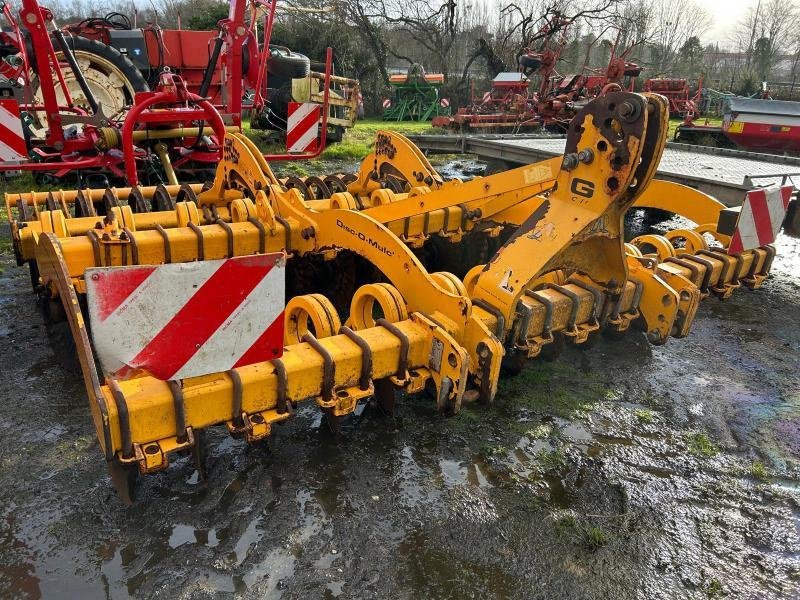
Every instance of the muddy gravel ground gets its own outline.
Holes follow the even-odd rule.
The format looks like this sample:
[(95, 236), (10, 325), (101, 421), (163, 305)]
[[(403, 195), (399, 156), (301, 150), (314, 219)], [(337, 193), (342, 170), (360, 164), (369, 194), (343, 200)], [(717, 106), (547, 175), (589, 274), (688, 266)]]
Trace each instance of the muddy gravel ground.
[(30, 291), (27, 271), (16, 267), (7, 251), (2, 257), (0, 343), (0, 598), (394, 598), (691, 599), (712, 598), (761, 599), (800, 598), (800, 243), (781, 238), (772, 277), (760, 291), (739, 290), (729, 301), (704, 300), (690, 337), (653, 348), (637, 333), (615, 342), (603, 339), (587, 350), (568, 349), (555, 362), (534, 361), (517, 377), (504, 379), (494, 406), (468, 406), (456, 417), (443, 419), (425, 397), (406, 398), (391, 418), (366, 405), (347, 423), (339, 440), (331, 436), (316, 410), (306, 405), (263, 446), (250, 447), (217, 429), (209, 433), (207, 480), (201, 481), (187, 457), (141, 482), (135, 507), (124, 507), (113, 492), (88, 413), (82, 382), (58, 366)]

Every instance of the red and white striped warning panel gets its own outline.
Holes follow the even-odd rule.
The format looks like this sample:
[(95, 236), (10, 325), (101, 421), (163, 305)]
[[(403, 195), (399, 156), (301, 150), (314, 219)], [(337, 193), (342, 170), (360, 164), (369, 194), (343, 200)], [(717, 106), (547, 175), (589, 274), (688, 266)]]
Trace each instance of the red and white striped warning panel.
[(384, 99), (382, 103), (382, 105), (384, 109), (389, 109), (387, 108), (391, 107), (392, 103), (391, 99)]
[(285, 256), (282, 252), (228, 259), (149, 266), (95, 268), (86, 270), (87, 300), (94, 346), (104, 371), (123, 378), (136, 369), (142, 369), (161, 380), (179, 379), (224, 371), (247, 364), (274, 359), (282, 355), (284, 330), (285, 281)]
[(450, 100), (446, 98), (444, 98), (440, 100), (440, 106), (444, 108), (448, 108), (450, 105)]
[(20, 116), (18, 103), (13, 99), (0, 99), (0, 162), (11, 162), (15, 163), (28, 160), (28, 154)]
[(793, 190), (793, 186), (773, 186), (768, 188), (752, 190), (747, 193), (728, 249), (728, 254), (736, 254), (774, 242), (780, 229), (786, 213)]
[(319, 133), (319, 124), (321, 113), (321, 105), (314, 103), (302, 103), (290, 102), (288, 106), (287, 129), (287, 149), (289, 153), (297, 153), (312, 152), (316, 150)]

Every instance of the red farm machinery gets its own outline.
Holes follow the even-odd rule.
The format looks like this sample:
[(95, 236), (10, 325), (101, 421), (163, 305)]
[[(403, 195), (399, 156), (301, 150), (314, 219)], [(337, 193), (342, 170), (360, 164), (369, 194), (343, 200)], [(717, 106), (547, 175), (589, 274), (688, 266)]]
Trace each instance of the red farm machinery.
[[(356, 117), (358, 82), (331, 76), (332, 54), (329, 49), (324, 73), (311, 73), (308, 57), (269, 44), (276, 7), (275, 0), (233, 0), (228, 18), (219, 21), (217, 31), (161, 30), (153, 25), (135, 30), (123, 16), (114, 14), (59, 28), (51, 11), (34, 0), (24, 0), (17, 15), (5, 4), (2, 10), (8, 26), (0, 38), (0, 105), (4, 118), (0, 149), (0, 172), (30, 171), (58, 180), (75, 176), (79, 185), (96, 187), (123, 180), (133, 187), (140, 182), (177, 184), (176, 170), (202, 177), (212, 174), (221, 156), (221, 146), (226, 130), (240, 130), (244, 111), (250, 110), (259, 122), (284, 130), (290, 101), (318, 104), (321, 131), (344, 127)], [(308, 157), (308, 153), (280, 155), (272, 159)], [(316, 153), (321, 152), (328, 136), (321, 135)], [(260, 42), (257, 28), (263, 25)], [(291, 97), (295, 87), (300, 97)]]
[(687, 119), (692, 119), (699, 116), (700, 112), (698, 106), (702, 93), (702, 78), (700, 79), (697, 92), (693, 95), (691, 94), (688, 80), (679, 78), (652, 78), (646, 80), (644, 84), (644, 91), (659, 94), (666, 97), (669, 102), (670, 117), (681, 117)]
[(472, 91), (470, 104), (459, 109), (453, 117), (441, 117), (434, 120), (433, 125), (463, 130), (504, 131), (527, 131), (531, 129), (545, 128), (563, 131), (576, 112), (591, 99), (610, 89), (633, 90), (633, 79), (641, 73), (641, 67), (625, 59), (631, 48), (616, 56), (617, 44), (613, 47), (608, 65), (599, 69), (587, 68), (588, 56), (580, 73), (560, 75), (555, 67), (566, 44), (565, 32), (569, 21), (556, 19), (539, 31), (543, 41), (539, 50), (526, 49), (518, 58), (518, 71), (500, 73), (492, 80), (491, 89), (479, 97)]

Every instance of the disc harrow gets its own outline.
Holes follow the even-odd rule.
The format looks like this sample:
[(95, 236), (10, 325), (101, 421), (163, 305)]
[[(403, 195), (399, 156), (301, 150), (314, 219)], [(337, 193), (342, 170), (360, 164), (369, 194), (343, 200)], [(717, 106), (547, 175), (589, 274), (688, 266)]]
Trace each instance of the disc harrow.
[[(444, 181), (416, 147), (400, 135), (380, 132), (373, 151), (354, 176), (278, 180), (251, 141), (238, 133), (227, 134), (215, 180), (210, 185), (80, 191), (7, 197), (7, 206), (18, 211), (12, 229), (19, 259), (36, 265), (38, 294), (47, 302), (60, 304), (73, 334), (100, 443), (120, 494), (130, 500), (130, 470), (146, 473), (166, 468), (171, 453), (197, 446), (198, 431), (223, 423), (232, 434), (254, 442), (269, 436), (273, 424), (289, 419), (298, 403), (312, 400), (334, 424), (370, 397), (390, 412), (401, 395), (428, 391), (441, 413), (456, 414), (466, 401), (494, 402), (501, 370), (538, 356), (544, 348), (587, 343), (602, 329), (619, 334), (636, 327), (655, 345), (688, 334), (701, 299), (711, 293), (724, 299), (739, 286), (758, 288), (768, 275), (775, 249), (768, 246), (728, 255), (729, 233), (719, 226), (724, 206), (702, 193), (653, 178), (665, 144), (669, 107), (661, 96), (612, 91), (583, 108), (569, 128), (565, 157), (470, 181)], [(86, 310), (87, 278), (102, 269), (220, 260), (283, 252), (288, 259), (283, 356), (173, 381), (160, 380), (147, 372), (99, 373)], [(624, 214), (633, 207), (662, 209), (681, 215), (698, 226), (624, 241)], [(323, 286), (353, 286), (350, 303), (333, 302)], [(460, 267), (464, 277), (436, 267), (453, 259), (452, 253), (473, 259)], [(92, 215), (69, 210), (71, 204), (96, 210)]]

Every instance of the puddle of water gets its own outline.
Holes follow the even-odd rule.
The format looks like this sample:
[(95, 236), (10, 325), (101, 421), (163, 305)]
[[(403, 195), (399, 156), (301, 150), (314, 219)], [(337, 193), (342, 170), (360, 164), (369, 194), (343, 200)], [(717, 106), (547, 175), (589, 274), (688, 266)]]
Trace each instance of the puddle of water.
[(216, 529), (197, 529), (189, 525), (181, 524), (175, 524), (173, 528), (168, 543), (170, 547), (174, 549), (185, 544), (196, 544), (213, 548), (219, 545), (220, 539), (218, 538)]
[(439, 464), (444, 481), (444, 484), (448, 487), (452, 487), (466, 482), (467, 478), (467, 468), (462, 462), (445, 459), (440, 459)]
[[(459, 485), (467, 484), (479, 488), (487, 488), (494, 487), (496, 482), (497, 476), (493, 469), (486, 463), (482, 456), (474, 455), (471, 461), (458, 461), (446, 459), (439, 459), (439, 465), (444, 485), (449, 488)], [(495, 483), (491, 482), (495, 479)]]
[(480, 590), (478, 597), (487, 598), (507, 598), (512, 596), (513, 586), (512, 582), (502, 570), (495, 567), (457, 559), (430, 544), (424, 532), (416, 531), (404, 539), (398, 547), (398, 557), (405, 563), (399, 570), (399, 578), (401, 587), (412, 591), (412, 598), (464, 598), (464, 590)]
[(342, 593), (343, 587), (345, 582), (341, 581), (331, 581), (326, 584), (325, 598), (338, 598)]
[(266, 581), (267, 585), (263, 588), (263, 597), (268, 598), (276, 597), (280, 595), (279, 585), (293, 576), (298, 556), (302, 553), (303, 546), (312, 538), (320, 535), (328, 521), (323, 515), (311, 492), (307, 490), (301, 490), (295, 495), (301, 517), (301, 525), (290, 534), (288, 548), (281, 545), (270, 550), (263, 559), (252, 566), (242, 578), (244, 589), (253, 588), (258, 581)]
[(263, 517), (260, 515), (249, 522), (245, 530), (237, 541), (230, 557), (236, 566), (240, 566), (246, 558), (252, 546), (258, 542), (262, 538), (262, 533), (260, 526)]

